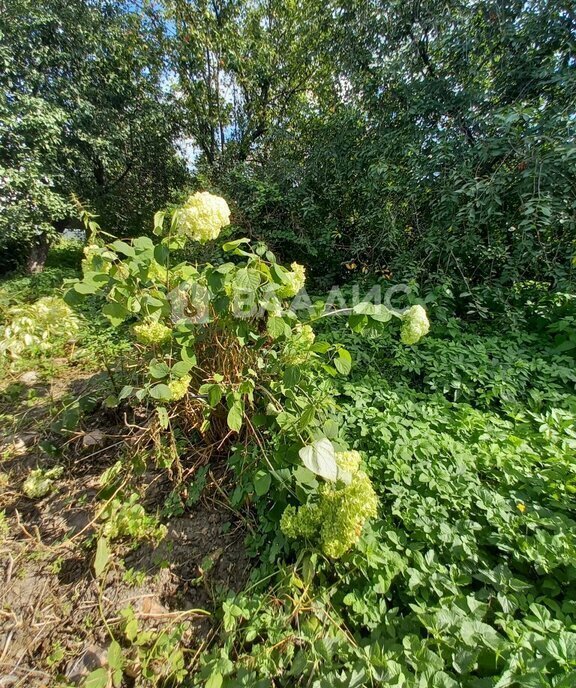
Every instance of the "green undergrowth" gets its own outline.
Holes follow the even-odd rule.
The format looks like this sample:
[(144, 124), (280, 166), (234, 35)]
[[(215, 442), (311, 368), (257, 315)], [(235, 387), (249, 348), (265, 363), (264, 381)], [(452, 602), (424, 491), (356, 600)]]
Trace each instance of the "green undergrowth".
[[(22, 372), (34, 370), (48, 380), (63, 373), (69, 367), (87, 370), (109, 370), (114, 376), (114, 368), (123, 366), (123, 359), (131, 349), (126, 329), (112, 327), (107, 319), (102, 316), (99, 306), (94, 299), (89, 298), (77, 308), (78, 330), (66, 331), (66, 337), (49, 337), (51, 344), (49, 351), (44, 351), (32, 346), (21, 345), (16, 355), (0, 355), (0, 370), (6, 377), (15, 378)], [(68, 282), (80, 276), (80, 263), (83, 256), (83, 244), (73, 240), (63, 240), (51, 248), (44, 271), (34, 274), (14, 273), (0, 280), (0, 326), (2, 330), (13, 321), (15, 312), (33, 306), (42, 299), (61, 299), (68, 287)]]
[[(566, 295), (491, 294), (491, 311), (458, 308), (438, 290), (428, 298), (432, 332), (414, 347), (405, 347), (386, 333), (361, 338), (332, 319), (323, 336), (344, 345), (355, 361), (350, 377), (329, 383), (336, 399), (336, 414), (329, 430), (344, 438), (349, 448), (360, 451), (379, 499), (378, 516), (365, 529), (357, 547), (335, 561), (327, 558), (311, 543), (290, 541), (277, 526), (282, 506), (275, 504), (276, 476), (269, 474), (265, 456), (276, 447), (253, 444), (234, 446), (228, 461), (236, 474), (227, 498), (247, 527), (246, 547), (253, 558), (253, 570), (245, 590), (227, 595), (215, 611), (217, 633), (194, 659), (170, 636), (178, 660), (177, 685), (213, 688), (296, 686), (316, 688), (387, 686), (407, 688), (570, 688), (576, 684), (576, 393), (573, 297)], [(77, 345), (64, 351), (72, 365), (108, 369), (121, 385), (123, 356), (130, 349), (122, 330), (109, 328), (88, 298), (80, 310), (84, 323)], [(135, 502), (126, 505), (126, 519), (117, 502), (102, 517), (103, 528), (116, 528), (126, 538), (143, 519), (157, 517)], [(47, 297), (59, 292), (63, 274), (48, 288), (22, 277), (3, 284), (1, 293), (22, 304), (33, 293)], [(206, 484), (201, 472), (196, 493), (191, 490), (183, 501), (177, 484), (162, 509), (163, 524), (193, 508)], [(55, 364), (44, 356), (17, 362), (17, 371)], [(129, 643), (111, 645), (121, 667)], [(153, 674), (140, 685), (163, 685)]]
[(316, 688), (375, 685), (443, 688), (566, 687), (576, 685), (576, 380), (571, 336), (572, 308), (559, 313), (521, 302), (518, 308), (490, 318), (462, 320), (432, 312), (432, 333), (414, 348), (404, 349), (385, 336), (356, 343), (352, 332), (330, 330), (352, 353), (356, 363), (352, 378), (338, 384), (339, 424), (351, 448), (361, 450), (380, 500), (379, 515), (354, 552), (331, 564), (312, 551), (295, 554), (271, 526), (264, 506), (260, 511), (260, 530), (252, 542), (263, 563), (253, 578), (264, 582), (224, 605), (221, 643), (203, 658), (205, 685), (312, 686)]

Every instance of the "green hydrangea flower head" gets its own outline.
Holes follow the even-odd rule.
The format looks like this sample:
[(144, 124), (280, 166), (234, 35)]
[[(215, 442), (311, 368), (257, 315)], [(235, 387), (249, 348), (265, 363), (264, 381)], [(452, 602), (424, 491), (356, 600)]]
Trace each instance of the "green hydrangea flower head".
[(304, 348), (308, 349), (314, 344), (315, 340), (315, 335), (314, 331), (310, 325), (306, 324), (304, 325), (298, 324), (295, 329), (295, 335), (293, 341)]
[(217, 238), (222, 228), (230, 224), (230, 210), (226, 201), (221, 197), (205, 192), (197, 192), (188, 198), (184, 206), (177, 211), (178, 215), (177, 227), (179, 233), (193, 240), (203, 243)]
[(334, 559), (339, 558), (354, 546), (360, 538), (365, 523), (368, 519), (376, 517), (378, 501), (370, 479), (364, 472), (358, 471), (350, 484), (343, 487), (335, 487), (331, 484), (322, 485), (320, 489), (322, 502), (323, 518), (321, 529), (321, 548), (326, 555)]
[(292, 270), (286, 273), (285, 277), (287, 282), (276, 292), (279, 298), (283, 299), (295, 297), (304, 286), (306, 279), (306, 272), (304, 267), (296, 262), (294, 262), (290, 265)]
[(85, 273), (91, 271), (109, 273), (111, 268), (111, 263), (103, 258), (102, 255), (105, 249), (96, 244), (90, 244), (84, 247), (83, 252), (85, 257), (81, 262), (82, 271)]
[(191, 376), (184, 376), (180, 378), (171, 380), (168, 385), (171, 393), (172, 401), (177, 401), (183, 398), (186, 394), (188, 389), (191, 382)]
[[(304, 505), (298, 508), (291, 506), (287, 507), (281, 519), (280, 526), (283, 533), (289, 538), (298, 538), (317, 539), (320, 547), (327, 556), (333, 559), (339, 558), (353, 547), (358, 541), (367, 520), (376, 516), (378, 501), (370, 479), (364, 472), (357, 470), (351, 484), (335, 483), (325, 483), (320, 487), (318, 502)], [(349, 458), (349, 464), (353, 464), (360, 460), (359, 457)], [(348, 452), (353, 455), (358, 452)]]
[(297, 509), (293, 506), (288, 506), (285, 510), (281, 518), (280, 525), (282, 531), (286, 536), (294, 539), (299, 537), (308, 538), (312, 538), (316, 535), (321, 524), (323, 514), (319, 504), (306, 504)]
[(416, 343), (429, 332), (430, 326), (428, 318), (425, 309), (420, 305), (414, 305), (407, 310), (402, 316), (401, 337), (402, 344), (411, 345)]
[(163, 345), (169, 342), (172, 336), (172, 330), (167, 326), (162, 323), (149, 320), (147, 320), (139, 324), (138, 324), (133, 327), (133, 332), (137, 342), (145, 346)]
[(299, 365), (304, 363), (310, 359), (310, 350), (315, 341), (315, 334), (311, 326), (307, 324), (303, 325), (299, 323), (293, 328), (292, 336), (287, 343), (284, 352), (286, 362), (292, 365)]
[(338, 452), (335, 455), (336, 463), (340, 469), (353, 475), (357, 473), (361, 464), (362, 458), (359, 452), (354, 450)]

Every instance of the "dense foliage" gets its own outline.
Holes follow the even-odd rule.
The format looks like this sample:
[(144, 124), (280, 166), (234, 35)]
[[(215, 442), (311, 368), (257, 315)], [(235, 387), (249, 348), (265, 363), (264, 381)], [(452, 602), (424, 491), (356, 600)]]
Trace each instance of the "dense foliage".
[[(316, 496), (303, 506), (299, 498), (279, 499), (283, 491), (266, 459), (277, 460), (278, 415), (264, 413), (275, 429), (262, 446), (237, 441), (228, 459), (236, 472), (229, 498), (241, 514), (249, 503), (255, 512), (247, 541), (258, 564), (246, 589), (221, 600), (220, 633), (200, 656), (199, 674), (189, 666), (180, 627), (155, 635), (140, 629), (129, 607), (120, 613), (127, 621), (109, 648), (109, 664), (93, 676), (94, 685), (105, 685), (112, 672), (123, 672), (136, 647), (141, 659), (140, 685), (158, 685), (166, 672), (197, 685), (312, 685), (316, 688), (356, 685), (439, 686), (482, 688), (571, 686), (575, 677), (575, 635), (576, 472), (574, 468), (576, 396), (573, 329), (575, 300), (569, 293), (553, 295), (530, 284), (519, 286), (512, 307), (508, 293), (492, 291), (490, 301), (502, 310), (474, 323), (455, 316), (451, 295), (442, 289), (428, 298), (433, 328), (416, 346), (406, 347), (386, 330), (359, 335), (335, 317), (315, 321), (316, 341), (346, 347), (356, 362), (348, 378), (329, 376), (333, 408), (322, 429), (349, 448), (335, 455), (340, 470), (372, 477), (359, 500), (362, 480), (338, 486), (320, 478)], [(113, 486), (100, 518), (101, 540), (137, 542), (162, 537), (166, 527), (142, 507), (134, 486), (115, 497), (127, 456), (103, 473), (100, 484)], [(57, 281), (44, 285), (28, 278), (3, 285), (2, 296), (14, 306), (38, 293), (53, 294)], [(34, 500), (55, 491), (60, 469), (31, 470), (23, 488)], [(335, 552), (328, 536), (333, 523), (339, 526), (338, 548), (366, 514), (371, 517), (351, 551)], [(206, 486), (204, 470), (188, 488), (191, 505)], [(153, 401), (149, 411), (165, 406), (174, 425), (179, 402)], [(227, 253), (222, 259), (238, 265), (248, 257)], [(296, 496), (311, 495), (305, 481), (296, 485)], [(311, 349), (291, 351), (300, 365)], [(131, 263), (131, 257), (119, 252), (113, 264)], [(150, 368), (138, 367), (140, 379), (149, 379)], [(152, 352), (147, 342), (141, 351), (145, 363)], [(166, 503), (166, 514), (176, 512), (172, 497)], [(336, 508), (333, 499), (339, 491), (347, 494)], [(257, 413), (250, 410), (245, 422), (257, 423)], [(369, 502), (378, 498), (376, 518)], [(99, 541), (96, 571), (103, 556)], [(193, 507), (180, 502), (180, 514)], [(311, 458), (294, 453), (296, 462)], [(96, 328), (107, 337), (103, 321)], [(294, 477), (306, 477), (302, 466)]]
[[(280, 685), (347, 686), (391, 685), (486, 688), (571, 686), (576, 677), (575, 574), (575, 445), (576, 381), (573, 374), (573, 357), (558, 352), (550, 325), (572, 319), (573, 309), (561, 316), (520, 299), (521, 308), (479, 329), (454, 318), (442, 318), (440, 305), (434, 310), (433, 331), (417, 348), (406, 350), (386, 336), (361, 342), (341, 329), (330, 334), (344, 342), (358, 360), (351, 379), (340, 383), (339, 420), (349, 445), (361, 450), (379, 497), (379, 518), (364, 535), (356, 552), (339, 560), (336, 570), (311, 554), (281, 570), (272, 595), (266, 589), (230, 597), (224, 605), (221, 645), (204, 660), (203, 676), (225, 676), (223, 685), (246, 685), (264, 676)], [(280, 542), (272, 529), (254, 541), (259, 552), (268, 542), (260, 577), (277, 568)], [(524, 324), (503, 334), (502, 325), (514, 317)], [(510, 347), (523, 353), (520, 358), (509, 355)]]
[[(563, 2), (387, 2), (355, 1), (324, 6), (304, 69), (296, 56), (286, 50), (284, 72), (298, 68), (302, 80), (290, 91), (293, 110), (271, 97), (266, 134), (255, 141), (251, 155), (235, 164), (226, 159), (206, 171), (238, 204), (257, 235), (263, 234), (281, 252), (302, 257), (333, 276), (340, 275), (344, 262), (424, 279), (431, 273), (446, 273), (473, 281), (498, 280), (508, 283), (519, 276), (563, 281), (568, 277), (574, 238), (574, 126), (572, 106), (575, 90), (574, 46), (576, 39), (576, 17)], [(273, 85), (266, 56), (250, 52), (242, 70), (260, 69), (262, 88)], [(297, 34), (307, 36), (308, 23), (295, 9), (290, 19), (299, 22)], [(273, 26), (290, 31), (291, 25), (276, 12)], [(233, 84), (240, 80), (232, 63), (227, 72)], [(180, 52), (189, 51), (187, 36), (182, 34)], [(249, 106), (254, 100), (248, 93), (239, 100)]]
[[(63, 532), (55, 550), (87, 563), (82, 575), (98, 592), (85, 608), (96, 610), (97, 641), (105, 646), (100, 663), (80, 679), (90, 688), (169, 686), (345, 688), (570, 688), (576, 684), (576, 301), (573, 276), (576, 234), (575, 52), (576, 12), (564, 0), (412, 1), (162, 0), (142, 5), (121, 0), (0, 0), (0, 272), (26, 261), (43, 273), (13, 276), (0, 284), (0, 397), (23, 406), (3, 412), (2, 458), (22, 455), (23, 475), (0, 472), (0, 485), (16, 498), (0, 514), (0, 541), (26, 538), (24, 555), (10, 556), (6, 578), (18, 578), (12, 566), (49, 556), (42, 529), (26, 527), (18, 499), (40, 514), (73, 507), (57, 492), (69, 469), (88, 463), (95, 475), (82, 475), (88, 525)], [(233, 590), (210, 583), (211, 559), (198, 563), (198, 577), (180, 578), (168, 558), (175, 518), (190, 519), (204, 497), (214, 512), (224, 510), (245, 550), (251, 573)], [(148, 613), (105, 594), (120, 574), (147, 594), (164, 575), (183, 589), (204, 588), (207, 611), (179, 607)], [(79, 658), (68, 649), (41, 656), (44, 675), (66, 688), (68, 667)], [(61, 370), (65, 376), (96, 375), (58, 402), (51, 398)], [(130, 556), (147, 548), (150, 570), (128, 569)], [(88, 241), (56, 241), (66, 226), (81, 227)], [(50, 399), (38, 400), (41, 376), (50, 379)], [(195, 615), (211, 615), (211, 631), (190, 623)]]
[(2, 15), (2, 176), (4, 180), (2, 223), (4, 241), (43, 236), (71, 216), (70, 191), (90, 202), (118, 234), (129, 234), (186, 179), (174, 151), (181, 141), (195, 164), (196, 184), (221, 189), (251, 235), (268, 242), (277, 253), (320, 269), (331, 280), (358, 269), (423, 280), (440, 273), (471, 284), (489, 280), (509, 284), (518, 277), (565, 284), (570, 278), (574, 236), (574, 124), (573, 120), (575, 17), (570, 7), (557, 0), (425, 4), (355, 0), (335, 5), (315, 1), (251, 3), (227, 0), (212, 3), (169, 0), (144, 7), (100, 0), (62, 5), (52, 0), (33, 5), (24, 0), (5, 0)]
[[(285, 506), (280, 526), (287, 537), (313, 540), (320, 529), (319, 545), (325, 554), (337, 560), (357, 543), (367, 519), (377, 516), (377, 499), (368, 475), (360, 469), (361, 457), (357, 452), (335, 451), (346, 448), (331, 417), (335, 407), (329, 378), (351, 371), (351, 355), (340, 343), (317, 340), (311, 323), (342, 312), (328, 309), (320, 299), (301, 314), (296, 304), (305, 284), (305, 270), (294, 262), (291, 271), (281, 266), (263, 243), (254, 247), (244, 238), (222, 244), (223, 253), (235, 259), (199, 266), (175, 261), (172, 254), (191, 240), (202, 243), (216, 239), (229, 222), (230, 211), (225, 199), (199, 191), (173, 212), (169, 221), (161, 211), (154, 218), (154, 233), (161, 238), (156, 244), (149, 237), (98, 245), (98, 229), (92, 221), (94, 243), (86, 246), (82, 281), (75, 281), (65, 297), (69, 304), (77, 304), (90, 294), (105, 297), (102, 312), (115, 328), (130, 322), (138, 358), (131, 378), (107, 404), (114, 407), (130, 399), (137, 405), (150, 401), (156, 424), (167, 433), (173, 462), (178, 460), (174, 433), (179, 430), (207, 445), (209, 457), (233, 436), (246, 435), (260, 446), (276, 446), (271, 458), (263, 454), (269, 470), (260, 470), (259, 497), (268, 493), (274, 480), (276, 509)], [(430, 329), (424, 307), (416, 304), (402, 313), (378, 304), (360, 302), (349, 309), (349, 322), (356, 332), (379, 333), (393, 317), (401, 320), (400, 340), (407, 345), (416, 344)], [(163, 447), (162, 435), (156, 442)]]
[(135, 12), (133, 5), (100, 0), (76, 2), (4, 0), (0, 7), (0, 271), (9, 268), (32, 252), (32, 267), (42, 267), (47, 246), (67, 226), (79, 226), (71, 193), (90, 203), (110, 224), (127, 232), (141, 226), (144, 218), (186, 180), (183, 161), (177, 157), (174, 145), (178, 132), (175, 103), (164, 87), (163, 28), (146, 13)]

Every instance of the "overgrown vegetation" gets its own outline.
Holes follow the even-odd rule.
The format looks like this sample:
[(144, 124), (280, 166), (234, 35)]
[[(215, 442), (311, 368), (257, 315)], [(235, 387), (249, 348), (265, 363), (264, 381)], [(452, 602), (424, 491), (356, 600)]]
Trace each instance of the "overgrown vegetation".
[[(0, 281), (0, 684), (11, 686), (285, 688), (572, 688), (576, 683), (576, 345), (574, 144), (574, 55), (576, 20), (572, 7), (556, 0), (453, 3), (371, 2), (197, 2), (166, 0), (144, 5), (111, 1), (0, 0), (0, 271), (15, 270)], [(64, 229), (75, 229), (77, 239), (61, 239)]]

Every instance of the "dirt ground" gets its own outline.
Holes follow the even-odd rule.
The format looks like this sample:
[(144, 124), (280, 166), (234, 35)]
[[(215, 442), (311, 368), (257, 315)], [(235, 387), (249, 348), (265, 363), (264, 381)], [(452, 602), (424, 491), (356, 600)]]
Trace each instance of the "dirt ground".
[[(102, 472), (115, 463), (125, 444), (123, 425), (115, 415), (101, 411), (83, 419), (83, 431), (68, 434), (64, 446), (53, 452), (55, 408), (93, 383), (89, 377), (73, 377), (54, 385), (28, 374), (0, 390), (0, 511), (4, 511), (8, 534), (0, 539), (0, 688), (81, 685), (88, 672), (104, 664), (111, 633), (122, 624), (121, 610), (131, 606), (141, 628), (159, 631), (184, 623), (183, 643), (192, 662), (199, 649), (207, 646), (219, 628), (213, 613), (219, 599), (229, 590), (239, 590), (246, 582), (251, 564), (243, 547), (245, 530), (223, 502), (204, 497), (176, 517), (161, 519), (167, 526), (167, 536), (158, 544), (115, 542), (111, 562), (100, 580), (94, 574), (95, 535), (102, 503), (99, 480)], [(136, 484), (147, 513), (159, 513), (175, 486), (165, 470), (147, 469)], [(20, 489), (31, 468), (63, 465), (64, 472), (49, 495), (41, 499), (28, 499)], [(225, 475), (216, 465), (209, 479), (226, 481)]]

